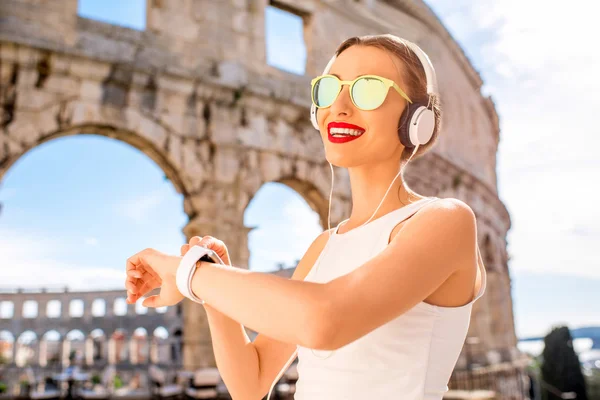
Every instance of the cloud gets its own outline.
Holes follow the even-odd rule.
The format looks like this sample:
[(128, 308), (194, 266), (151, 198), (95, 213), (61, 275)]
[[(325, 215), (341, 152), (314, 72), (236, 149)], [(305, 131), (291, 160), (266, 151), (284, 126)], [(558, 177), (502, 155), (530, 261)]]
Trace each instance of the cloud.
[(125, 276), (124, 269), (119, 270), (108, 266), (88, 264), (74, 264), (61, 261), (62, 255), (70, 249), (70, 244), (59, 239), (33, 233), (25, 234), (18, 232), (0, 230), (0, 287), (5, 288), (25, 287), (30, 288), (51, 288), (55, 289), (67, 287), (71, 290), (92, 290), (120, 288), (124, 286)]
[(600, 161), (596, 155), (600, 142), (594, 110), (600, 108), (600, 80), (592, 78), (600, 67), (600, 53), (589, 50), (596, 47), (595, 14), (584, 10), (591, 8), (586, 0), (575, 0), (567, 7), (538, 0), (525, 2), (516, 0), (485, 0), (475, 3), (465, 0), (449, 2), (442, 0), (427, 0), (431, 6), (466, 52), (485, 82), (485, 91), (493, 97), (500, 117), (501, 133), (498, 157), (498, 175), (499, 195), (509, 210), (513, 224), (508, 236), (511, 269), (599, 278), (600, 270), (594, 251), (600, 219), (594, 200), (592, 184), (600, 173)]
[(164, 192), (165, 191), (158, 190), (151, 192), (126, 199), (116, 205), (115, 209), (118, 214), (134, 221), (140, 223), (150, 218), (159, 205), (165, 200), (166, 196)]

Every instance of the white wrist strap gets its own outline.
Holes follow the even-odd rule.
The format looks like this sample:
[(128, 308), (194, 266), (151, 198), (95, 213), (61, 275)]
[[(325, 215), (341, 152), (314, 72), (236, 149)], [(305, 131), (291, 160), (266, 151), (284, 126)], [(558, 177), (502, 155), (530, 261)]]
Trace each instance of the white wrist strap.
[(176, 286), (182, 295), (200, 304), (204, 304), (205, 302), (194, 294), (191, 287), (192, 278), (196, 269), (197, 262), (208, 253), (208, 249), (197, 245), (189, 249), (189, 251), (185, 254), (181, 260), (176, 273)]

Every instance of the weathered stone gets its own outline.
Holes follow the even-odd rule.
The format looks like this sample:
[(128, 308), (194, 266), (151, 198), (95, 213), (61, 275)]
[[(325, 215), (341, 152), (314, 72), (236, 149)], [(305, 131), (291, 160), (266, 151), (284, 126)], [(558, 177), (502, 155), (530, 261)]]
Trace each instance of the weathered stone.
[(260, 175), (262, 180), (267, 182), (279, 179), (281, 176), (281, 169), (282, 165), (281, 160), (278, 155), (267, 152), (262, 152), (259, 157), (260, 161)]
[(103, 91), (102, 86), (98, 81), (85, 80), (81, 83), (79, 97), (82, 99), (94, 102), (99, 102), (102, 98), (102, 93)]

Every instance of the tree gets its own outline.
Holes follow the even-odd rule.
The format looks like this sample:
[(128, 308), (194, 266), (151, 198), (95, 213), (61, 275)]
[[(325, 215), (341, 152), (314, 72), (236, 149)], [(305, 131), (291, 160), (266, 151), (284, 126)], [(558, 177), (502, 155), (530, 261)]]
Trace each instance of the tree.
[[(586, 386), (580, 363), (578, 357), (573, 348), (572, 337), (568, 327), (564, 326), (560, 326), (553, 329), (544, 339), (545, 346), (542, 354), (543, 360), (541, 369), (542, 381), (542, 392), (544, 400), (556, 400), (566, 398), (574, 398), (578, 400), (587, 400)], [(570, 397), (567, 393), (575, 394), (577, 397)]]

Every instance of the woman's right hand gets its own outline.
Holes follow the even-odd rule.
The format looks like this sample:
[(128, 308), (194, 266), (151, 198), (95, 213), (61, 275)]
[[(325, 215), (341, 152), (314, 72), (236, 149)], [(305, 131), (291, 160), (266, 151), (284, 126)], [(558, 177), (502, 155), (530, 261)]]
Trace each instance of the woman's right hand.
[(231, 263), (227, 247), (226, 246), (223, 241), (210, 236), (198, 237), (200, 236), (195, 236), (190, 239), (188, 244), (181, 246), (181, 256), (185, 255), (190, 248), (197, 245), (207, 248), (214, 251), (221, 259), (227, 265), (231, 266)]

